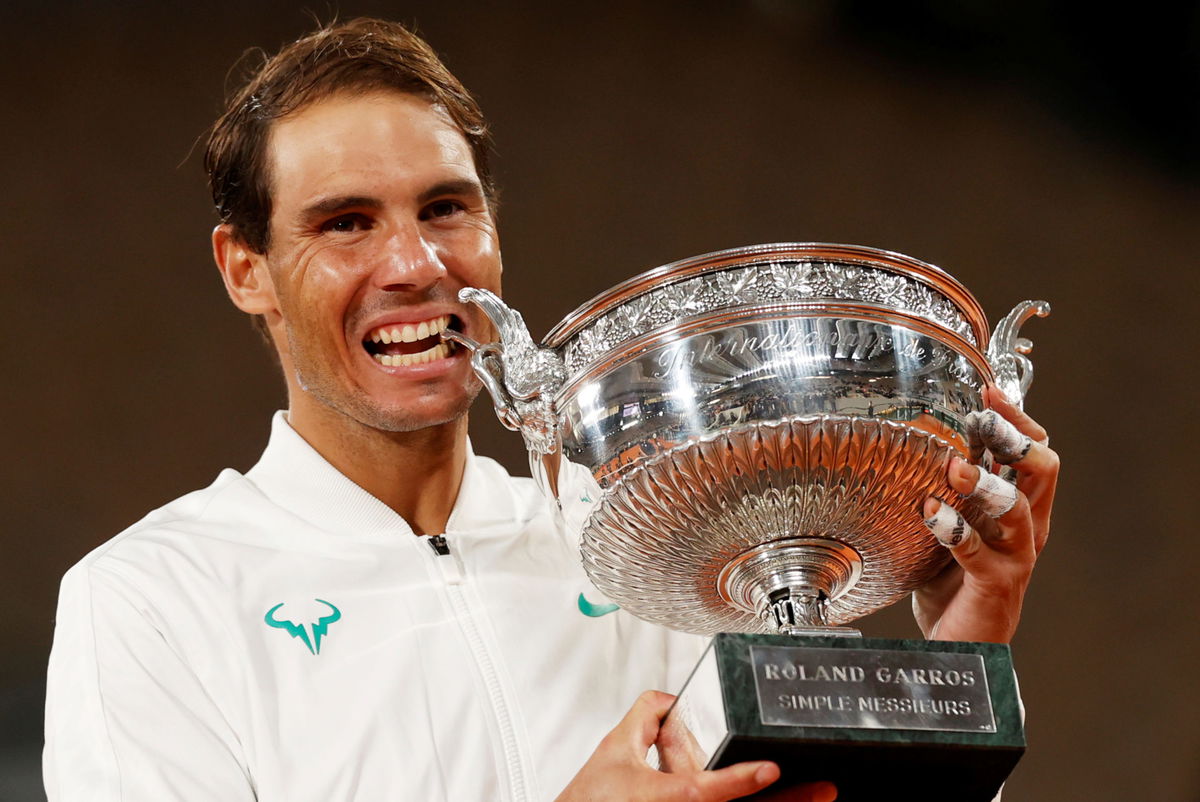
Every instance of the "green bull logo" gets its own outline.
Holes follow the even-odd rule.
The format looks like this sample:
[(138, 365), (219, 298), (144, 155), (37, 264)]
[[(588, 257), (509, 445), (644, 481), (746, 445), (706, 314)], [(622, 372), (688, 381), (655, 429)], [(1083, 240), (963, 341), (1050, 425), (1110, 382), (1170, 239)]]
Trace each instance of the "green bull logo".
[(284, 606), (284, 602), (277, 604), (269, 609), (264, 617), (265, 623), (271, 627), (286, 630), (292, 637), (299, 638), (313, 655), (320, 655), (322, 638), (327, 634), (329, 626), (341, 619), (341, 612), (334, 604), (321, 599), (315, 599), (315, 601), (329, 608), (330, 614), (317, 617), (315, 622), (300, 623), (286, 618), (282, 619), (278, 618), (276, 614)]

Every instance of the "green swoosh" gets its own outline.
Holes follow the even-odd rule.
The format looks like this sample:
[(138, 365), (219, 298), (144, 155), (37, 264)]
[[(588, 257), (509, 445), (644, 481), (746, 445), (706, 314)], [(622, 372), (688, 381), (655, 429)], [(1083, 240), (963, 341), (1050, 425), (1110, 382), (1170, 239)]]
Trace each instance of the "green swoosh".
[(597, 605), (587, 600), (584, 594), (580, 593), (578, 599), (578, 608), (581, 613), (589, 617), (597, 618), (613, 612), (619, 609), (619, 605), (610, 603)]

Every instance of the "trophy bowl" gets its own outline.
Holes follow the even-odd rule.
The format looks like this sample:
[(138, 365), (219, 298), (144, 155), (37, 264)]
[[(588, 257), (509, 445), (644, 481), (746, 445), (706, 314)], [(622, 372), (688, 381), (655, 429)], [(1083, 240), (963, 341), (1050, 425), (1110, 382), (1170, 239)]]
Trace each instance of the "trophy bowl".
[(964, 286), (939, 268), (897, 253), (860, 246), (783, 242), (726, 250), (661, 266), (616, 285), (570, 314), (537, 346), (519, 315), (490, 293), (468, 287), (459, 297), (479, 304), (495, 322), (501, 342), (482, 345), (452, 331), (446, 337), (473, 350), (474, 367), (492, 394), (500, 420), (524, 435), (534, 476), (554, 503), (563, 529), (578, 536), (584, 567), (598, 590), (637, 617), (687, 632), (802, 633), (844, 624), (893, 603), (936, 576), (950, 558), (922, 524), (921, 505), (929, 495), (963, 507), (944, 477), (951, 456), (969, 457), (965, 418), (984, 407), (983, 388), (994, 384), (1019, 403), (1032, 377), (1028, 341), (1016, 336), (1024, 320), (1050, 311), (1045, 301), (1018, 304), (990, 336), (982, 308)]

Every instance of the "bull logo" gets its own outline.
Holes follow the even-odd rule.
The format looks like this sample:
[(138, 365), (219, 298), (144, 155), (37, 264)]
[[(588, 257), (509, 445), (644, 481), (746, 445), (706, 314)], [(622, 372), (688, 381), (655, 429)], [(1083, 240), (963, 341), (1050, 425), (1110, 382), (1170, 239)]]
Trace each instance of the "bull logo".
[(329, 626), (341, 618), (341, 612), (334, 604), (321, 599), (313, 600), (329, 608), (329, 614), (318, 616), (315, 622), (301, 623), (288, 619), (279, 620), (275, 614), (286, 604), (282, 602), (268, 609), (264, 619), (265, 623), (271, 627), (286, 630), (292, 637), (299, 638), (313, 655), (320, 655), (321, 640), (326, 634)]

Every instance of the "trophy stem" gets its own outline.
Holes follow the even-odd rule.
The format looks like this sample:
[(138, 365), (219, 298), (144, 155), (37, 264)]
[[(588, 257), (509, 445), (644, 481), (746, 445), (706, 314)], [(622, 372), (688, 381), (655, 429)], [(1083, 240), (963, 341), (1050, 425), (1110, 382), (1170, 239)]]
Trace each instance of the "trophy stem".
[(786, 538), (765, 543), (736, 556), (720, 572), (717, 583), (720, 596), (733, 606), (750, 611), (782, 634), (797, 635), (830, 635), (861, 636), (859, 632), (851, 628), (830, 626), (826, 615), (829, 602), (848, 591), (856, 584), (862, 573), (862, 558), (856, 550), (840, 541), (824, 538)]
[(848, 627), (837, 627), (829, 625), (826, 616), (829, 599), (823, 591), (815, 595), (801, 591), (798, 595), (792, 588), (783, 588), (772, 594), (767, 608), (759, 617), (776, 626), (781, 634), (796, 636), (824, 636), (835, 635), (851, 637), (861, 637), (861, 631)]

